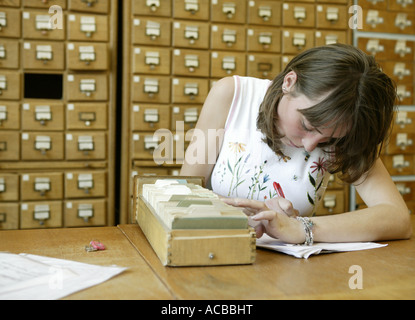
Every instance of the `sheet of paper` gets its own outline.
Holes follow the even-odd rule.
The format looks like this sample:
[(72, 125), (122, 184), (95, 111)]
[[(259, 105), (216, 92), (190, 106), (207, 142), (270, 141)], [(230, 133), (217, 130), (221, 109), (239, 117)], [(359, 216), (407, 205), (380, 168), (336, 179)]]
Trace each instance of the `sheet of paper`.
[(26, 254), (18, 254), (4, 253), (0, 252), (0, 300), (50, 300), (59, 299), (76, 292), (101, 283), (123, 272), (126, 268), (115, 266), (98, 266), (66, 260)]
[(272, 238), (267, 235), (263, 235), (260, 239), (257, 239), (256, 243), (257, 247), (264, 248), (272, 250), (294, 256), (298, 258), (303, 258), (308, 259), (312, 255), (323, 253), (338, 252), (342, 252), (363, 250), (379, 248), (387, 246), (387, 244), (379, 244), (371, 242), (364, 242), (342, 243), (314, 243), (312, 246), (287, 244), (277, 239)]

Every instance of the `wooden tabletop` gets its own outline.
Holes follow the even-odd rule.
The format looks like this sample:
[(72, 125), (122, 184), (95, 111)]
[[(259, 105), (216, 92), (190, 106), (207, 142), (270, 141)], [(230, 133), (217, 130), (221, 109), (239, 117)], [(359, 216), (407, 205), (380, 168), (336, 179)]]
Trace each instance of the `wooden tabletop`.
[[(71, 295), (67, 299), (204, 299), (212, 300), (229, 299), (415, 299), (415, 239), (398, 241), (389, 241), (387, 247), (354, 252), (336, 253), (313, 256), (306, 260), (258, 248), (256, 263), (250, 265), (207, 267), (164, 267), (148, 243), (138, 225), (122, 225), (115, 227), (64, 229), (0, 231), (0, 250), (15, 253), (27, 253), (71, 260), (100, 265), (115, 265), (129, 267), (127, 271), (102, 284)], [(98, 239), (106, 245), (107, 250), (87, 253), (84, 248), (92, 239)], [(354, 279), (359, 274), (363, 289), (351, 289), (349, 283), (356, 283)], [(351, 270), (351, 266), (359, 266), (361, 273)], [(415, 216), (411, 216), (411, 220), (415, 230)]]
[[(100, 228), (52, 229), (33, 230), (0, 231), (0, 251), (6, 251), (12, 253), (26, 253), (64, 259), (98, 265), (115, 265), (129, 268), (119, 275), (101, 284), (68, 296), (66, 299), (173, 299), (174, 297), (149, 266), (117, 227), (104, 227)], [(105, 251), (86, 252), (85, 247), (90, 241), (95, 239), (99, 240), (107, 246)]]

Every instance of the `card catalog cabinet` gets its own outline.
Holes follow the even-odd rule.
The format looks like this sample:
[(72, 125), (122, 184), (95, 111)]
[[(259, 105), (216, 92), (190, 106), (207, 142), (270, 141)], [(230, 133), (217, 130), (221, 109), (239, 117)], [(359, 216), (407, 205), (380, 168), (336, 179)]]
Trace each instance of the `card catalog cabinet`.
[(118, 0), (56, 0), (52, 1), (30, 0), (0, 0), (0, 229), (18, 229), (102, 226), (115, 224), (115, 171), (116, 143), (115, 139), (118, 14)]
[[(374, 56), (382, 68), (396, 84), (398, 97), (397, 106), (392, 132), (381, 157), (387, 169), (392, 177), (412, 213), (415, 207), (415, 200), (412, 196), (415, 179), (415, 149), (414, 145), (415, 133), (415, 75), (415, 6), (413, 1), (388, 0), (376, 2), (365, 0), (359, 0), (358, 4), (362, 9), (362, 29), (356, 29), (354, 33), (354, 42), (361, 49), (367, 53)], [(355, 208), (365, 207), (362, 199), (356, 194)]]
[(180, 172), (184, 151), (191, 137), (191, 130), (195, 125), (206, 97), (213, 83), (223, 77), (237, 75), (273, 79), (293, 56), (308, 48), (331, 43), (351, 43), (352, 32), (348, 25), (350, 0), (303, 1), (239, 0), (129, 0), (123, 2), (123, 99), (122, 139), (120, 219), (121, 223), (134, 222), (131, 206), (132, 200), (133, 176), (137, 174), (154, 175), (174, 175)]

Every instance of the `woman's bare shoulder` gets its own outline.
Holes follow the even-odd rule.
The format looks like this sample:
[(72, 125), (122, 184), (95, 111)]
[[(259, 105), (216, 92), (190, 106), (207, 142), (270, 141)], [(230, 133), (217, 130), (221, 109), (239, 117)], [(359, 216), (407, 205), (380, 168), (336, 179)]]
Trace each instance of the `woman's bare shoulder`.
[(219, 80), (213, 85), (205, 101), (202, 112), (202, 118), (208, 119), (211, 125), (216, 124), (214, 127), (218, 128), (223, 127), (225, 123), (233, 100), (235, 88), (235, 83), (233, 77), (227, 77)]

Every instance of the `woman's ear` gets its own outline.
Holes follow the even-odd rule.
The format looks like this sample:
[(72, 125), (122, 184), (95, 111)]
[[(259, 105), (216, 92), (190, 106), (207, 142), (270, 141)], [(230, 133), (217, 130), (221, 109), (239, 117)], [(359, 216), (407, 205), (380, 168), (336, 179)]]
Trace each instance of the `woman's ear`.
[(287, 93), (293, 92), (295, 84), (296, 84), (297, 80), (297, 76), (296, 72), (292, 71), (291, 71), (285, 75), (282, 88), (284, 94), (289, 94)]

